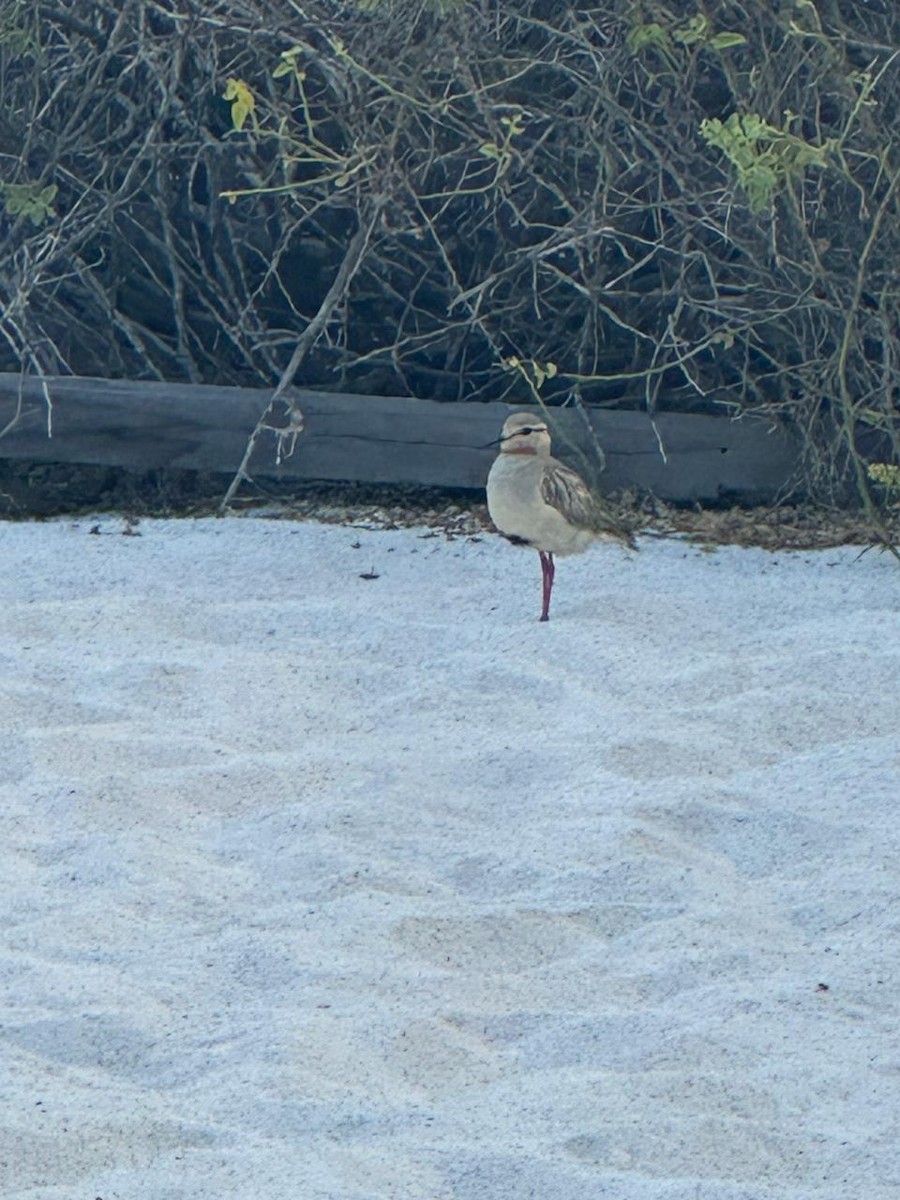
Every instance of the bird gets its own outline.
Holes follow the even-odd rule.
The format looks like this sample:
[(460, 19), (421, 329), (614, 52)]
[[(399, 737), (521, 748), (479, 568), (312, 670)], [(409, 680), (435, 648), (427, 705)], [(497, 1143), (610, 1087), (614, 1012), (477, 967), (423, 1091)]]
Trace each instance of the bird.
[(499, 452), (490, 470), (486, 486), (488, 511), (499, 533), (514, 545), (529, 547), (538, 551), (542, 568), (543, 590), (540, 622), (548, 622), (551, 595), (555, 574), (554, 554), (562, 556), (584, 552), (598, 539), (616, 538), (632, 549), (637, 549), (633, 535), (606, 510), (578, 473), (551, 456), (551, 434), (543, 418), (536, 413), (518, 412), (507, 417), (498, 440)]

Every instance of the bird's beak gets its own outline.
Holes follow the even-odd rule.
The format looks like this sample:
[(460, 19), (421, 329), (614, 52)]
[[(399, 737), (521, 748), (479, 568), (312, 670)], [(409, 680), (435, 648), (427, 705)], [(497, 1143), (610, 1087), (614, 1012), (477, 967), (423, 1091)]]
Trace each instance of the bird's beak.
[(501, 436), (492, 441), (485, 444), (477, 448), (484, 449), (491, 448), (500, 444), (506, 439)]

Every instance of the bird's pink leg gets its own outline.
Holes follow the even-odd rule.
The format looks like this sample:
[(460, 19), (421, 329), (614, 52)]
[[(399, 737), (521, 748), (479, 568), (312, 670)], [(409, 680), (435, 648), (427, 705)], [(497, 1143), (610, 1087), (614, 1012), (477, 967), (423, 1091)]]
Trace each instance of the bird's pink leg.
[(552, 554), (544, 551), (539, 551), (542, 569), (543, 585), (543, 600), (540, 621), (544, 622), (549, 620), (549, 607), (555, 573), (555, 567)]

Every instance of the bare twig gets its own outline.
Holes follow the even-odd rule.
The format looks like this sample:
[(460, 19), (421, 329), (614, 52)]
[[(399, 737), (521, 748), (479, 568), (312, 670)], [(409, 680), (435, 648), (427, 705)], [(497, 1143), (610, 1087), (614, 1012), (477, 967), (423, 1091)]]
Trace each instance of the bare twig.
[[(360, 224), (348, 245), (339, 269), (318, 310), (301, 335), (267, 406), (249, 437), (241, 463), (224, 496), (220, 506), (220, 514), (225, 512), (242, 483), (249, 479), (248, 467), (260, 435), (264, 429), (273, 428), (272, 421), (276, 414), (278, 404), (291, 385), (306, 356), (315, 344), (335, 310), (345, 300), (348, 287), (364, 259), (372, 232), (379, 217), (379, 207), (375, 205), (365, 224)], [(286, 406), (289, 416), (289, 432), (295, 438), (303, 429), (303, 415), (299, 408), (290, 404)]]

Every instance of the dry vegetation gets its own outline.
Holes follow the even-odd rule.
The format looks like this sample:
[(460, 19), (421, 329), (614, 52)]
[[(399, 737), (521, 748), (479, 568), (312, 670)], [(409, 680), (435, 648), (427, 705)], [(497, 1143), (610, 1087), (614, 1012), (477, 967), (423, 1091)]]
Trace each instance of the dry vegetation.
[(0, 370), (277, 385), (297, 376), (308, 387), (462, 400), (516, 398), (658, 410), (764, 412), (799, 429), (806, 452), (806, 492), (823, 499), (854, 495), (869, 511), (890, 501), (900, 457), (900, 111), (900, 11), (895, 0), (609, 0), (602, 4), (545, 0), (90, 0), (0, 0), (0, 313)]

